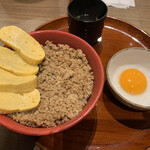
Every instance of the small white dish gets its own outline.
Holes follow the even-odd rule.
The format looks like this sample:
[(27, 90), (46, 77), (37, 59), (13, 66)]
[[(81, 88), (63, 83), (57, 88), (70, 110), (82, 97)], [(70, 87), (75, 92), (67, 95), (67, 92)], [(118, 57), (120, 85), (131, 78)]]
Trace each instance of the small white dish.
[[(115, 54), (109, 61), (107, 65), (106, 71), (106, 75), (108, 83), (109, 86), (113, 94), (119, 101), (128, 106), (134, 109), (139, 110), (150, 110), (150, 50), (141, 48), (137, 48), (135, 47), (133, 48), (127, 48), (120, 51)], [(121, 73), (128, 69), (136, 69), (143, 73), (145, 76), (147, 80), (147, 85), (145, 90), (143, 93), (134, 95), (127, 92), (122, 88), (119, 81), (120, 79)]]

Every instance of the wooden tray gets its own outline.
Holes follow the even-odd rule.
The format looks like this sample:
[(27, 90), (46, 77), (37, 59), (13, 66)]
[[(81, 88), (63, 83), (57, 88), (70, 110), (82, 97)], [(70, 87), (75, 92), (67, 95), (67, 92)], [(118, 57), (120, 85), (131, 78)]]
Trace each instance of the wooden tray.
[[(106, 81), (105, 84), (104, 89), (100, 99), (97, 105), (87, 117), (82, 121), (73, 127), (63, 132), (52, 135), (40, 137), (36, 144), (45, 150), (47, 149), (58, 150), (83, 150), (87, 149), (92, 150), (131, 150), (142, 150), (147, 149), (150, 145), (150, 111), (144, 112), (136, 111), (127, 107), (122, 104), (113, 96), (108, 88)], [(94, 46), (95, 49), (98, 53), (101, 59), (105, 69), (110, 57), (120, 50), (124, 48), (131, 47), (139, 47), (150, 48), (150, 36), (143, 31), (129, 24), (111, 17), (107, 17), (106, 20), (102, 38), (102, 45), (98, 44)], [(49, 22), (36, 28), (35, 30), (59, 30), (63, 31), (68, 32), (68, 22), (67, 17), (63, 17)]]

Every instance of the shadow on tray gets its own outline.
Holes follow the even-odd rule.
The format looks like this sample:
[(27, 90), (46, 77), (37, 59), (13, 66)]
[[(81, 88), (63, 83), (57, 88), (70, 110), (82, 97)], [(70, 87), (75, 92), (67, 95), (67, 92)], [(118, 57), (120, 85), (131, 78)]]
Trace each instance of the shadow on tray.
[(114, 97), (109, 89), (107, 82), (106, 81), (104, 87), (103, 92), (104, 92), (103, 96), (104, 102), (106, 108), (114, 118), (116, 120), (122, 124), (131, 128), (138, 129), (149, 129), (150, 127), (150, 112), (138, 111), (133, 109), (126, 106), (120, 102)]
[[(87, 149), (94, 137), (97, 123), (97, 117), (96, 108), (94, 108), (89, 115), (76, 125), (71, 128), (59, 133), (51, 135), (41, 137), (37, 142), (37, 145), (44, 149), (45, 148), (55, 150), (60, 150), (64, 149), (65, 150), (82, 150)], [(96, 116), (94, 118), (94, 120), (92, 116)]]
[(36, 140), (40, 137), (35, 137), (19, 134), (11, 131), (0, 125), (0, 150), (33, 150)]

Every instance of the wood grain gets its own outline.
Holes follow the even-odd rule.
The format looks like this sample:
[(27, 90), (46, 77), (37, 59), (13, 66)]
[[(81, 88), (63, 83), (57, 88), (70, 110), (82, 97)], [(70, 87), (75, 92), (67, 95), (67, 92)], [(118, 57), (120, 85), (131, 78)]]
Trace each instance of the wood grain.
[[(56, 18), (61, 17), (67, 14), (67, 6), (69, 2), (69, 0), (12, 0), (7, 0), (3, 1), (1, 0), (0, 3), (0, 27), (12, 24), (16, 25), (22, 28), (26, 31), (29, 32), (33, 30), (38, 26), (46, 22)], [(128, 22), (141, 28), (147, 32), (150, 33), (150, 1), (148, 0), (135, 0), (136, 4), (136, 7), (131, 7), (127, 9), (122, 9), (111, 7), (109, 7), (108, 16), (112, 16), (123, 20)]]
[[(143, 150), (149, 147), (150, 131), (149, 133), (150, 121), (149, 112), (137, 112), (132, 110), (128, 110), (124, 105), (116, 103), (116, 101), (111, 102), (107, 96), (113, 97), (107, 89), (107, 83), (104, 88), (104, 92), (98, 104), (93, 110), (82, 122), (70, 129), (60, 133), (54, 135), (41, 137), (36, 144), (40, 145), (44, 149), (51, 149), (57, 150), (62, 149), (67, 150), (76, 149), (80, 150), (87, 149), (92, 150), (99, 149), (103, 150), (118, 149), (125, 150), (132, 149)], [(54, 19), (60, 17), (67, 15), (67, 6), (69, 2), (68, 0), (6, 0), (4, 1), (0, 0), (0, 27), (11, 25), (16, 25), (21, 28), (28, 32), (32, 31), (38, 26), (46, 22)], [(108, 16), (112, 16), (128, 22), (142, 29), (150, 34), (150, 0), (135, 0), (136, 4), (136, 7), (131, 7), (128, 9), (122, 9), (111, 7), (109, 7)], [(33, 144), (27, 145), (25, 141), (29, 141), (31, 137), (20, 135), (12, 132), (0, 126), (0, 149), (4, 150), (29, 149), (33, 149)], [(107, 59), (106, 61), (105, 56), (111, 57), (112, 53), (108, 52), (106, 53), (101, 53), (100, 57), (103, 58), (104, 67), (106, 67)], [(112, 42), (110, 46), (114, 47), (116, 43)], [(144, 140), (144, 145), (141, 141), (141, 136)], [(34, 139), (30, 141), (34, 144)], [(108, 121), (111, 119), (113, 122)], [(109, 47), (105, 47), (106, 50)], [(124, 47), (124, 44), (121, 46)], [(19, 147), (22, 145), (22, 148)]]

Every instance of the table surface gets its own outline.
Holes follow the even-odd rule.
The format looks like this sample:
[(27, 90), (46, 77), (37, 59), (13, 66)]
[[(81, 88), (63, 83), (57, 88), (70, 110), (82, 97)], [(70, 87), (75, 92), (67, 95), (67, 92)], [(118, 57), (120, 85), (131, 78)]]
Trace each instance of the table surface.
[[(36, 27), (44, 23), (57, 18), (67, 15), (67, 6), (69, 2), (68, 0), (4, 0), (6, 1), (0, 0), (0, 27), (6, 26), (9, 25), (15, 25), (21, 28), (27, 32), (33, 31)], [(137, 7), (131, 7), (127, 9), (122, 9), (111, 7), (109, 7), (108, 16), (111, 16), (120, 19), (138, 27), (139, 28), (150, 34), (150, 0), (135, 0), (136, 6)], [(40, 146), (39, 141), (44, 137), (33, 137), (21, 135), (20, 134), (14, 133), (1, 126), (0, 127), (0, 150), (12, 150), (29, 149), (27, 150), (33, 149), (35, 141), (37, 141), (36, 143)], [(54, 141), (54, 137), (52, 136), (48, 136), (45, 138), (51, 140), (49, 141)], [(91, 149), (101, 149), (101, 148), (95, 145), (95, 146), (88, 148)], [(62, 138), (57, 138), (57, 142), (59, 142), (59, 144), (63, 144), (61, 141)], [(63, 136), (62, 133), (56, 135), (56, 137), (60, 137)], [(53, 144), (53, 146), (52, 147), (50, 143), (51, 149), (56, 149)], [(42, 148), (46, 150), (46, 148), (42, 147)], [(25, 143), (29, 143), (28, 145)], [(88, 146), (88, 142), (87, 145), (85, 146)]]

